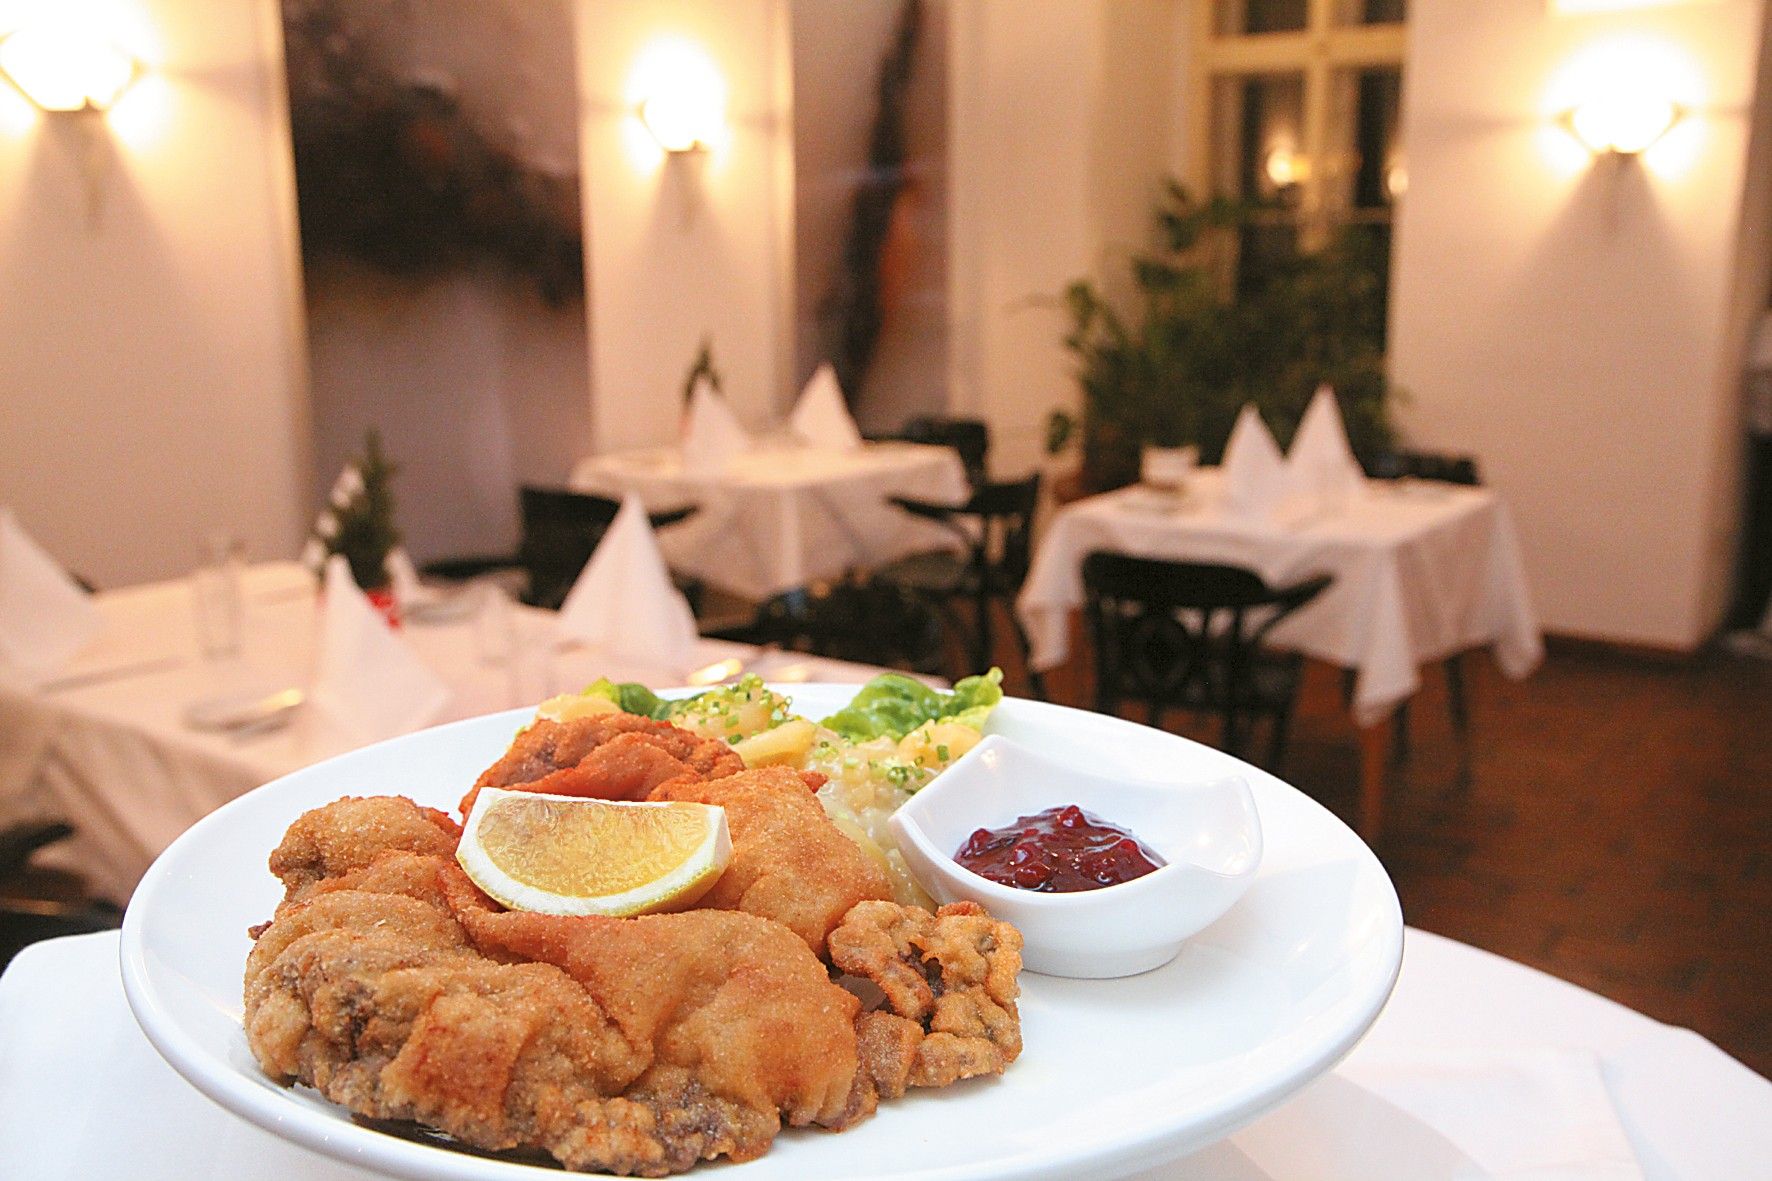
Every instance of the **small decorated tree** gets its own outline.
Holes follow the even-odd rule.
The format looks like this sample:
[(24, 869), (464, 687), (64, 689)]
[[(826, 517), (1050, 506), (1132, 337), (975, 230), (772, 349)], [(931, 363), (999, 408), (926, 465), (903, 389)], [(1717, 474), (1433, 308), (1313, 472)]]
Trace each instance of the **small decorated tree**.
[(355, 582), (366, 591), (378, 590), (389, 585), (388, 555), (401, 541), (394, 519), (393, 476), (397, 468), (383, 453), (378, 431), (372, 428), (366, 434), (364, 456), (344, 468), (333, 488), (328, 505), (321, 511), (306, 551), (311, 566), (322, 567), (331, 554), (342, 554), (349, 565)]
[(704, 336), (700, 344), (698, 351), (686, 376), (683, 388), (683, 400), (685, 407), (691, 399), (698, 381), (705, 378), (715, 393), (722, 392), (721, 376), (713, 361), (710, 338)]

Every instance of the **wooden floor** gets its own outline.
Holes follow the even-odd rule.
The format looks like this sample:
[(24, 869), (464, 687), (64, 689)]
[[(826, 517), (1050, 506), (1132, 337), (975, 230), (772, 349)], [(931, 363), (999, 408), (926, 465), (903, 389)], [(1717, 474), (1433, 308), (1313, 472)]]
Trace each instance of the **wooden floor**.
[[(1714, 654), (1683, 663), (1555, 645), (1542, 670), (1524, 683), (1509, 682), (1481, 655), (1465, 660), (1474, 717), (1468, 746), (1453, 738), (1439, 670), (1431, 670), (1411, 712), (1412, 750), (1393, 774), (1386, 833), (1377, 851), (1396, 883), (1408, 923), (1464, 941), (1555, 974), (1663, 1021), (1695, 1029), (1762, 1074), (1772, 1075), (1772, 662)], [(1308, 668), (1283, 776), (1352, 823), (1359, 754), (1336, 669)], [(1049, 678), (1054, 700), (1083, 705), (1087, 678), (1073, 665)], [(1215, 731), (1178, 721), (1171, 727), (1210, 741)]]

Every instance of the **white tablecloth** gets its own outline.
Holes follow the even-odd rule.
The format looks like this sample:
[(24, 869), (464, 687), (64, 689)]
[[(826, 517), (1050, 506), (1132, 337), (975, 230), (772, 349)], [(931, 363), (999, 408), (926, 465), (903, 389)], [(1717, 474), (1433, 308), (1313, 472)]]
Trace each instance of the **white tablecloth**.
[[(1714, 1181), (1765, 1177), (1772, 1154), (1772, 1085), (1691, 1032), (1666, 1026), (1549, 976), (1437, 936), (1410, 929), (1397, 990), (1373, 1030), (1341, 1065), (1268, 1115), (1219, 1144), (1139, 1175), (1141, 1181), (1411, 1181), (1504, 1176), (1558, 1179), (1636, 1176)], [(296, 1147), (228, 1114), (184, 1083), (145, 1041), (127, 1008), (119, 980), (117, 936), (106, 934), (50, 941), (25, 950), (0, 981), (0, 1154), (7, 1175), (44, 1181), (128, 1178), (134, 1181), (229, 1181), (251, 1177), (338, 1181), (366, 1181), (374, 1175)], [(1473, 1101), (1485, 1082), (1503, 1087), (1521, 1072), (1554, 1064), (1570, 1086), (1588, 1086), (1581, 1098), (1600, 1104), (1589, 1126), (1574, 1126), (1571, 1102), (1545, 1102), (1537, 1113), (1519, 1109), (1534, 1097), (1496, 1088), (1491, 1102)], [(1581, 1163), (1571, 1156), (1531, 1172), (1527, 1123), (1564, 1125), (1550, 1139), (1591, 1144), (1601, 1155)], [(1520, 1164), (1510, 1172), (1496, 1162), (1509, 1156)], [(1459, 1086), (1465, 1102), (1447, 1106)]]
[(876, 566), (910, 553), (955, 545), (953, 535), (890, 504), (890, 496), (906, 496), (946, 503), (962, 502), (970, 492), (962, 462), (952, 448), (890, 442), (870, 444), (855, 452), (770, 445), (737, 458), (727, 470), (716, 474), (685, 471), (680, 453), (673, 449), (626, 452), (584, 459), (568, 481), (573, 489), (616, 498), (634, 491), (654, 513), (693, 502), (701, 507), (695, 517), (660, 532), (661, 549), (672, 568), (756, 601), (855, 569)]
[[(272, 690), (308, 683), (318, 620), (314, 578), (293, 562), (251, 567), (245, 578), (244, 650), (241, 659), (209, 663), (198, 655), (190, 586), (181, 580), (103, 593), (96, 600), (106, 625), (102, 637), (60, 678), (39, 689), (0, 684), (0, 823), (29, 818), (60, 818), (77, 826), (78, 836), (45, 852), (45, 860), (86, 874), (94, 891), (124, 901), (155, 856), (197, 819), (255, 786), (358, 744), (304, 712), (284, 730), (243, 738), (191, 729), (183, 719), (189, 704), (234, 689)], [(636, 666), (584, 648), (555, 649), (549, 613), (520, 608), (516, 615), (530, 658), (516, 663), (483, 663), (470, 615), (435, 624), (408, 622), (401, 633), (452, 691), (441, 723), (527, 704), (605, 676), (663, 686), (682, 683), (686, 670)], [(878, 668), (772, 652), (754, 660), (753, 671), (786, 680), (866, 681)], [(700, 644), (699, 663), (755, 655), (747, 646), (712, 640)]]
[(1487, 489), (1426, 482), (1373, 483), (1343, 511), (1289, 527), (1251, 524), (1224, 516), (1217, 507), (1218, 473), (1210, 469), (1196, 475), (1185, 498), (1178, 500), (1138, 486), (1072, 503), (1056, 513), (1041, 541), (1017, 607), (1029, 634), (1035, 668), (1061, 664), (1068, 654), (1070, 614), (1084, 603), (1081, 563), (1092, 550), (1107, 550), (1146, 557), (1230, 564), (1252, 569), (1273, 585), (1289, 584), (1319, 573), (1333, 574), (1334, 585), (1274, 631), (1269, 642), (1357, 671), (1353, 712), (1361, 725), (1378, 721), (1418, 689), (1420, 666), (1475, 647), (1491, 646), (1502, 670), (1514, 678), (1528, 675), (1543, 659), (1542, 641), (1524, 577), (1517, 539), (1504, 505)]

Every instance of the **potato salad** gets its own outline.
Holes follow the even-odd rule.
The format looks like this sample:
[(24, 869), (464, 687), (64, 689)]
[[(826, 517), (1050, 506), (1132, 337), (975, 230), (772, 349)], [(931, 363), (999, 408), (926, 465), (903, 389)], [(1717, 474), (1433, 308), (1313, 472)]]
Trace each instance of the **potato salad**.
[(944, 693), (902, 674), (882, 674), (863, 686), (845, 708), (820, 720), (794, 714), (791, 699), (769, 689), (756, 674), (684, 699), (663, 700), (642, 685), (599, 680), (581, 693), (544, 701), (537, 716), (564, 720), (590, 713), (619, 710), (665, 720), (699, 735), (728, 741), (750, 767), (781, 765), (822, 773), (827, 779), (817, 796), (835, 824), (886, 867), (899, 901), (928, 904), (895, 845), (885, 822), (904, 801), (979, 742), (991, 709), (1002, 699), (1001, 670), (993, 668), (987, 674), (966, 678)]

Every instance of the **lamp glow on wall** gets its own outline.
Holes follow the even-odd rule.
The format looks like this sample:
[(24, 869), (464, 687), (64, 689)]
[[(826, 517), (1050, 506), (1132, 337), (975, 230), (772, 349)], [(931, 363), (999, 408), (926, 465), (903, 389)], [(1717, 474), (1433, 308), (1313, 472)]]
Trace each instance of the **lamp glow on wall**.
[(1688, 45), (1675, 38), (1634, 31), (1595, 38), (1578, 47), (1548, 78), (1541, 101), (1540, 147), (1546, 163), (1556, 172), (1571, 179), (1586, 173), (1597, 162), (1641, 161), (1643, 169), (1663, 180), (1677, 180), (1695, 165), (1704, 145), (1710, 84)]
[(1611, 154), (1619, 157), (1640, 155), (1663, 137), (1681, 119), (1681, 108), (1668, 98), (1641, 91), (1618, 90), (1593, 96), (1567, 112), (1564, 118), (1569, 130), (1594, 155)]
[(727, 132), (725, 82), (709, 57), (697, 47), (684, 41), (668, 40), (653, 45), (637, 62), (630, 89), (640, 121), (658, 146), (673, 156), (714, 150), (724, 144)]
[(0, 73), (41, 111), (60, 113), (103, 112), (110, 110), (138, 77), (142, 64), (125, 50), (93, 31), (90, 25), (69, 15), (45, 16), (0, 36)]

